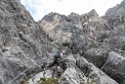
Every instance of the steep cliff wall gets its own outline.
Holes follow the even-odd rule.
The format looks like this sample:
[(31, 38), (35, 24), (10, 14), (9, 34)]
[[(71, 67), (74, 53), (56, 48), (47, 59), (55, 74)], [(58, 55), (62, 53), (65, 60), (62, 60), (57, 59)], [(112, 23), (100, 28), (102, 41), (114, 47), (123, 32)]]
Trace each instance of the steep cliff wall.
[[(117, 83), (124, 84), (125, 82), (125, 66), (124, 68), (125, 62), (125, 18), (124, 14), (120, 13), (120, 14), (114, 12), (114, 16), (110, 11), (116, 10), (124, 10), (119, 7), (124, 7), (124, 1), (113, 9), (108, 11), (105, 17), (112, 17), (108, 19), (100, 18), (95, 10), (93, 10), (88, 13), (81, 15), (75, 13), (71, 13), (71, 14), (67, 16), (56, 13), (51, 13), (47, 15), (37, 23), (35, 22), (27, 10), (22, 6), (18, 0), (0, 0), (0, 84), (20, 84), (24, 77), (32, 76), (36, 72), (40, 72), (41, 70), (40, 65), (44, 62), (50, 62), (49, 57), (55, 53), (59, 49), (65, 49), (66, 51), (65, 60), (67, 68), (60, 80), (61, 82), (65, 77), (67, 80), (59, 83), (62, 84), (67, 81), (71, 84), (74, 83), (69, 79), (70, 75), (74, 81), (76, 81), (73, 78), (79, 77), (78, 74), (84, 74), (85, 78), (91, 78), (92, 80), (96, 80), (96, 84), (119, 84)], [(78, 84), (80, 83), (79, 79), (74, 84)], [(120, 18), (115, 16), (120, 15)], [(69, 74), (68, 77), (65, 75)]]
[[(0, 84), (19, 84), (20, 78), (32, 73), (35, 71), (39, 70), (39, 66), (37, 65), (38, 63), (40, 64), (44, 61), (43, 57), (47, 57), (47, 47), (48, 49), (49, 47), (48, 43), (47, 45), (48, 41), (49, 43), (47, 35), (38, 27), (36, 23), (31, 16), (27, 10), (21, 5), (19, 0), (0, 0)], [(22, 73), (22, 72), (26, 72), (27, 73)], [(46, 46), (48, 45), (48, 47)]]

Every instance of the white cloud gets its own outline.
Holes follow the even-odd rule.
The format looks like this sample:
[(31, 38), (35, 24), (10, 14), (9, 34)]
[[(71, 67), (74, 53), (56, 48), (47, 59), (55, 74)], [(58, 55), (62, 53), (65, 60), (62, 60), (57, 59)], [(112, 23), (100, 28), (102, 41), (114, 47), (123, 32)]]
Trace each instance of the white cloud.
[(88, 13), (90, 10), (95, 9), (100, 16), (104, 15), (104, 14), (108, 8), (115, 6), (116, 4), (121, 2), (123, 0), (21, 0), (21, 2), (31, 14), (33, 16), (34, 20), (38, 21), (38, 20), (42, 19), (45, 15), (51, 12), (56, 12), (62, 14), (68, 15), (72, 12), (74, 12), (80, 14)]

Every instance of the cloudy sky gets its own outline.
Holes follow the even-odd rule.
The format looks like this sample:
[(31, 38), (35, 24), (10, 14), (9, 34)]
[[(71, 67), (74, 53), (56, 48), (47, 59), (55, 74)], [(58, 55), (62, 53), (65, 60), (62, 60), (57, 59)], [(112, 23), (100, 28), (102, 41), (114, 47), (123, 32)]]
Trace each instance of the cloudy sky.
[(112, 7), (116, 5), (117, 4), (121, 3), (124, 0), (21, 0), (21, 2), (31, 14), (33, 16), (34, 20), (38, 21), (38, 20), (42, 19), (45, 15), (51, 12), (56, 12), (61, 14), (68, 15), (72, 12), (73, 12), (77, 13), (81, 15), (82, 14), (87, 13), (93, 9), (95, 9), (99, 15), (100, 16), (104, 15), (107, 9)]

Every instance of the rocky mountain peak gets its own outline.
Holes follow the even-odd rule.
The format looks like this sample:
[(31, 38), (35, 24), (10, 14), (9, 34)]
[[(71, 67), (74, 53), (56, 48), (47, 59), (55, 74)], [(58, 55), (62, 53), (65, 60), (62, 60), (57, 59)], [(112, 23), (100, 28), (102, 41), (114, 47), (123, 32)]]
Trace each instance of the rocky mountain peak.
[(107, 10), (107, 12), (105, 14), (106, 17), (110, 19), (110, 18), (114, 18), (118, 16), (125, 16), (125, 9), (124, 11), (125, 7), (125, 0), (124, 0), (119, 4), (118, 4), (115, 6)]
[(69, 16), (75, 17), (76, 16), (81, 16), (79, 14), (72, 12), (72, 14), (71, 12)]
[(95, 9), (92, 9), (88, 14), (88, 15), (93, 16), (99, 16), (97, 13)]

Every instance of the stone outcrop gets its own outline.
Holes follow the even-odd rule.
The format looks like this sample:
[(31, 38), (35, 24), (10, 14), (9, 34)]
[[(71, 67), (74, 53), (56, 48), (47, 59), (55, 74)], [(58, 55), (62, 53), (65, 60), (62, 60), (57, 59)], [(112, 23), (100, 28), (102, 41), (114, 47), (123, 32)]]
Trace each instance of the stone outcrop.
[[(68, 55), (66, 59), (65, 59), (67, 68), (64, 71), (64, 72), (58, 81), (59, 84), (120, 84), (118, 83), (109, 77), (102, 71), (100, 70), (95, 66), (91, 63), (90, 63), (85, 59), (84, 58), (79, 56), (74, 59), (74, 57), (70, 55)], [(47, 70), (46, 70), (37, 74), (31, 78), (26, 82), (29, 84), (38, 84), (38, 83), (40, 80), (40, 78), (46, 78), (46, 82), (47, 80), (47, 78), (51, 78), (56, 76), (53, 76), (57, 74), (53, 74), (53, 70), (55, 69), (51, 70), (53, 69), (49, 69)], [(69, 59), (67, 58), (71, 58), (69, 60), (74, 60), (73, 62), (77, 62), (75, 63), (71, 63), (71, 61), (67, 61), (66, 60), (67, 60)], [(73, 64), (75, 65), (72, 65)]]
[[(60, 78), (59, 83), (62, 84), (78, 84), (82, 83), (86, 84), (90, 83), (97, 84), (125, 84), (125, 72), (124, 74), (125, 66), (125, 18), (124, 13), (125, 1), (123, 1), (118, 5), (113, 8), (109, 9), (104, 17), (99, 17), (97, 13), (94, 9), (88, 13), (80, 15), (72, 12), (71, 14), (67, 16), (56, 13), (51, 13), (42, 18), (39, 22), (35, 22), (27, 10), (20, 4), (20, 0), (0, 0), (0, 84), (20, 84), (24, 77), (31, 77), (30, 81), (29, 79), (30, 84), (37, 84), (39, 79), (43, 77), (43, 73), (41, 67), (42, 63), (45, 62), (49, 63), (51, 62), (50, 58), (56, 51), (61, 50), (66, 50), (63, 68), (64, 72)], [(46, 78), (52, 76), (52, 70), (47, 70)], [(37, 74), (35, 73), (40, 72)]]
[[(50, 13), (50, 14), (45, 16), (42, 20), (38, 22), (40, 28), (41, 28), (49, 35), (52, 40), (53, 43), (57, 43), (67, 47), (71, 49), (73, 54), (78, 54), (82, 56), (95, 65), (99, 68), (103, 70), (107, 73), (106, 70), (102, 69), (103, 65), (105, 65), (106, 61), (108, 58), (108, 53), (112, 50), (117, 53), (120, 54), (124, 55), (125, 51), (124, 53), (124, 27), (125, 29), (124, 20), (124, 16), (121, 17), (121, 18), (113, 16), (115, 17), (111, 19), (106, 19), (99, 17), (95, 10), (93, 10), (88, 13), (81, 15), (75, 14), (77, 13), (72, 13), (68, 16), (61, 15), (57, 13)], [(109, 74), (111, 77), (120, 83), (124, 81), (122, 80), (123, 81), (119, 82), (119, 79), (117, 79), (117, 76), (112, 77), (111, 74)], [(124, 77), (124, 73), (122, 76)], [(50, 18), (52, 19), (47, 19)]]
[(76, 84), (85, 83), (85, 78), (87, 77), (84, 77), (82, 73), (81, 73), (73, 67), (69, 68), (68, 67), (62, 75), (59, 81), (60, 84)]
[[(81, 49), (85, 49), (86, 47), (89, 48), (89, 46), (93, 45), (95, 46), (96, 45), (95, 43), (99, 41), (101, 41), (107, 37), (109, 33), (103, 28), (103, 24), (105, 23), (105, 20), (101, 18), (99, 18), (96, 13), (92, 11), (92, 12), (80, 16), (80, 15), (73, 13), (71, 13), (67, 18), (66, 16), (55, 13), (50, 13), (50, 14), (45, 16), (42, 20), (38, 22), (40, 28), (42, 28), (50, 37), (53, 41), (64, 45), (65, 46), (69, 46), (75, 54), (77, 52), (82, 53)], [(97, 16), (92, 16), (95, 14)], [(86, 46), (87, 44), (88, 46)], [(49, 18), (51, 19), (48, 19)], [(104, 30), (106, 31), (103, 31)]]
[(84, 56), (88, 61), (93, 63), (95, 65), (100, 68), (103, 66), (107, 58), (108, 50), (109, 49), (103, 48), (90, 48), (92, 49), (88, 49), (85, 53), (85, 56)]
[[(85, 59), (81, 57), (79, 58), (77, 58), (77, 65), (85, 75), (87, 77), (91, 79), (92, 79), (95, 84), (120, 84), (118, 83), (109, 77), (102, 71), (95, 66), (91, 63), (90, 63)], [(89, 82), (89, 79), (88, 80)]]
[(123, 0), (121, 3), (116, 5), (115, 7), (108, 9), (106, 13), (105, 12), (105, 16), (109, 19), (112, 18), (125, 16), (125, 9), (124, 11), (125, 5), (125, 1)]
[[(38, 27), (36, 23), (30, 15), (28, 11), (21, 5), (19, 0), (0, 0), (0, 59), (0, 84), (19, 84), (22, 78), (23, 77), (32, 73), (38, 70), (39, 72), (40, 68), (38, 64), (38, 63), (41, 64), (43, 59), (43, 57), (47, 57), (47, 45), (47, 35)], [(49, 46), (48, 47), (49, 49)]]
[(125, 64), (125, 58), (117, 53), (112, 51), (108, 53), (108, 55), (107, 59), (105, 63), (102, 67), (103, 72), (104, 71), (114, 79), (118, 81), (119, 83), (124, 84), (125, 82), (124, 78), (125, 80), (125, 74), (124, 70)]

